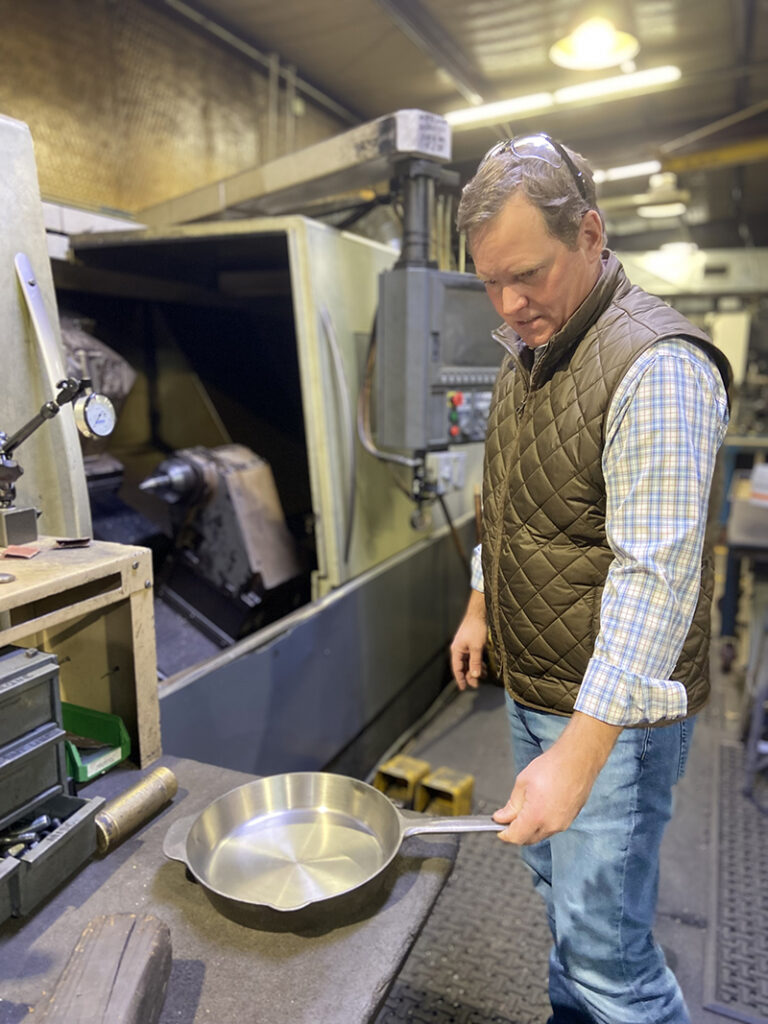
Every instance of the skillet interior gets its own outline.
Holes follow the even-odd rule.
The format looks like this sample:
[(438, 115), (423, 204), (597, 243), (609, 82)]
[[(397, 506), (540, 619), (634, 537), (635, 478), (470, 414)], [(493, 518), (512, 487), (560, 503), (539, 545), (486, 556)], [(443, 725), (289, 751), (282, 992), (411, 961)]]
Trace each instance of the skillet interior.
[(196, 819), (187, 838), (187, 863), (194, 876), (209, 889), (225, 898), (288, 912), (351, 891), (381, 873), (397, 852), (402, 837), (398, 813), (385, 795), (359, 780), (327, 773), (307, 772), (265, 777), (236, 788), (213, 801)]

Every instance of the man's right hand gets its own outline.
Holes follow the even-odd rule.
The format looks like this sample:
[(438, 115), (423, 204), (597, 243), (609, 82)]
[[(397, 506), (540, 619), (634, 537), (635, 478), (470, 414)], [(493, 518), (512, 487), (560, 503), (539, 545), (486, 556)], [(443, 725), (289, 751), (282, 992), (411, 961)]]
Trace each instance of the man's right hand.
[(477, 688), (479, 680), (483, 674), (483, 652), (487, 639), (487, 629), (485, 599), (483, 592), (472, 590), (468, 607), (451, 645), (451, 664), (453, 675), (460, 690), (464, 690), (467, 686)]

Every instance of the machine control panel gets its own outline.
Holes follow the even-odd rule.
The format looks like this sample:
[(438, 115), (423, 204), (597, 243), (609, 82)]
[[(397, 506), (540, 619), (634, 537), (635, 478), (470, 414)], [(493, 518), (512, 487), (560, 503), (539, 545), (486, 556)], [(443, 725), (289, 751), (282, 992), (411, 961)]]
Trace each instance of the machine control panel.
[(448, 434), (452, 443), (476, 441), (484, 441), (487, 427), (487, 423), (492, 391), (470, 391), (452, 390), (447, 393), (447, 404)]
[(377, 322), (377, 440), (380, 447), (416, 451), (441, 450), (452, 444), (484, 441), (490, 396), (504, 351), (492, 335), (500, 322), (478, 278), (471, 274), (443, 271), (427, 267), (398, 267), (380, 276), (380, 298)]
[(438, 378), (438, 383), (446, 387), (464, 388), (471, 387), (485, 387), (492, 388), (495, 381), (496, 370), (462, 370), (452, 367), (442, 371)]

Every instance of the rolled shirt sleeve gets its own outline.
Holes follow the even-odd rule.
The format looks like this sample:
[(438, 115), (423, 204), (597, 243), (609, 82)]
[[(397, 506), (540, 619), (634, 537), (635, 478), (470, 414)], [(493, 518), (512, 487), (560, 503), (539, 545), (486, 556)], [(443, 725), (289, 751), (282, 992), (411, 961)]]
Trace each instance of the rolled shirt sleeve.
[(484, 582), (481, 557), (482, 548), (482, 544), (477, 544), (473, 550), (471, 560), (471, 588), (481, 593), (484, 593)]
[(699, 593), (701, 560), (715, 458), (728, 426), (728, 404), (724, 386), (716, 366), (700, 349), (688, 342), (676, 339), (655, 344), (634, 363), (616, 392), (608, 413), (603, 463), (606, 492), (606, 537), (615, 557), (610, 566), (602, 598), (600, 629), (574, 708), (609, 724), (625, 726), (683, 718), (688, 710), (685, 686), (670, 679), (692, 620)]

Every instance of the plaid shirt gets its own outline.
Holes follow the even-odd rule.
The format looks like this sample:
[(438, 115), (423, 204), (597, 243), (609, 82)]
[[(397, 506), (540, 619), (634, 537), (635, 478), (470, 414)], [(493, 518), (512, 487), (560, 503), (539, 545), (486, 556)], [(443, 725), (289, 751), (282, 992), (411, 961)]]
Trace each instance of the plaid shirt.
[[(603, 592), (599, 633), (574, 708), (609, 724), (624, 726), (682, 718), (688, 709), (685, 686), (670, 679), (691, 622), (698, 597), (701, 559), (715, 457), (728, 425), (728, 403), (721, 376), (711, 360), (697, 347), (679, 338), (654, 345), (636, 360), (619, 386), (608, 411), (602, 465), (606, 488), (606, 537), (614, 555)], [(472, 559), (472, 587), (483, 591), (479, 544)]]

